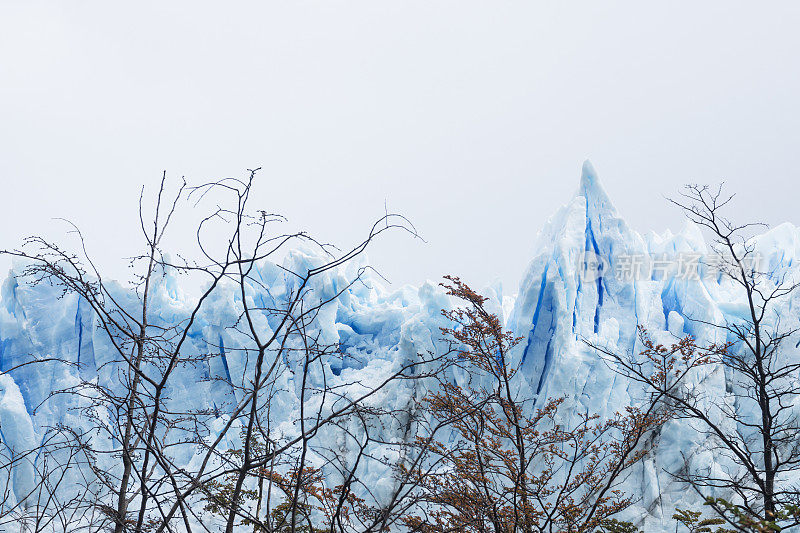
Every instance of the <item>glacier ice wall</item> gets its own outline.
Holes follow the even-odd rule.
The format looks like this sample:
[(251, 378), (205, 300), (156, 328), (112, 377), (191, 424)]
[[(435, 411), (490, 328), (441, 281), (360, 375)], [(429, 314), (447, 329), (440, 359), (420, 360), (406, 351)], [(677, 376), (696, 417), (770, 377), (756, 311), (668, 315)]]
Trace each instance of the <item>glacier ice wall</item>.
[[(680, 233), (642, 235), (630, 228), (618, 214), (587, 161), (574, 197), (554, 215), (538, 235), (534, 256), (521, 281), (513, 306), (498, 284), (485, 290), (498, 314), (507, 317), (507, 327), (523, 339), (512, 353), (512, 361), (521, 365), (519, 392), (533, 401), (557, 395), (565, 395), (568, 412), (590, 411), (605, 416), (636, 400), (638, 391), (616, 375), (584, 341), (599, 343), (619, 351), (635, 353), (640, 347), (636, 328), (643, 325), (656, 340), (667, 342), (689, 333), (702, 343), (725, 342), (717, 325), (744, 313), (742, 296), (721, 278), (684, 279), (675, 260), (653, 269), (658, 259), (707, 254), (709, 250), (698, 228), (688, 223)], [(32, 448), (46, 437), (48, 428), (61, 424), (79, 427), (83, 422), (67, 402), (50, 396), (51, 391), (66, 389), (81, 378), (112, 384), (114, 371), (106, 338), (98, 332), (92, 310), (80, 299), (44, 284), (30, 285), (16, 275), (19, 265), (3, 283), (0, 306), (0, 446), (10, 455)], [(367, 278), (367, 282), (350, 285), (332, 306), (315, 318), (314, 328), (328, 342), (337, 343), (348, 357), (326, 362), (332, 377), (376, 379), (419, 354), (436, 350), (444, 320), (440, 310), (453, 305), (434, 282), (387, 291), (377, 279)], [(237, 292), (221, 289), (203, 308), (189, 339), (197, 355), (216, 350), (218, 356), (186, 369), (169, 392), (170, 402), (219, 411), (236, 389), (224, 385), (245, 379), (245, 361), (240, 352), (225, 349), (239, 342), (230, 326), (237, 318)], [(631, 513), (644, 520), (648, 531), (666, 530), (675, 505), (695, 505), (697, 500), (666, 473), (682, 467), (686, 458), (714, 469), (716, 461), (701, 435), (681, 421), (670, 422), (656, 437), (658, 447), (630, 477), (626, 486), (639, 500)], [(773, 271), (795, 276), (800, 254), (800, 229), (784, 223), (753, 240)], [(184, 317), (194, 300), (182, 291), (177, 278), (168, 272), (160, 277), (151, 304), (160, 322), (169, 323)], [(250, 288), (262, 307), (292, 288), (280, 266), (265, 262), (257, 267), (260, 284)], [(10, 493), (9, 504), (29, 493), (38, 458), (20, 462), (8, 480), (0, 480), (0, 490)], [(355, 272), (343, 268), (329, 272), (314, 283), (321, 299), (348, 285)], [(710, 397), (724, 396), (729, 385), (721, 368), (707, 368), (695, 378)], [(380, 400), (400, 405), (416, 393), (402, 383)], [(34, 357), (63, 358), (81, 365), (69, 369), (50, 363), (17, 367)], [(296, 271), (313, 266), (316, 258), (298, 251), (286, 259)], [(287, 393), (274, 408), (285, 413), (288, 425), (299, 400)], [(619, 275), (633, 258), (643, 259), (651, 274)], [(780, 310), (787, 320), (797, 320), (799, 303), (793, 295)], [(121, 300), (134, 296), (121, 284), (113, 289)], [(284, 378), (286, 391), (296, 390), (290, 373)], [(375, 472), (375, 486), (385, 483), (382, 472)], [(275, 325), (264, 322), (265, 331)]]
[[(641, 235), (627, 226), (605, 194), (590, 163), (586, 161), (575, 197), (552, 217), (538, 237), (535, 256), (524, 275), (507, 326), (523, 339), (513, 355), (523, 370), (522, 393), (533, 399), (564, 395), (572, 412), (589, 412), (609, 416), (625, 405), (635, 404), (642, 391), (616, 374), (589, 344), (604, 346), (616, 353), (638, 354), (642, 348), (638, 328), (643, 326), (654, 341), (668, 345), (689, 334), (701, 345), (736, 341), (720, 326), (747, 318), (748, 309), (743, 290), (715, 270), (712, 251), (697, 226), (688, 221), (681, 233)], [(640, 497), (633, 515), (645, 516), (645, 531), (669, 530), (674, 507), (701, 508), (696, 495), (679, 484), (668, 474), (685, 468), (718, 470), (731, 467), (715, 455), (706, 437), (684, 420), (670, 421), (654, 438), (657, 446), (628, 481), (627, 490)], [(800, 229), (785, 223), (751, 240), (754, 256), (760, 258), (759, 269), (790, 284), (798, 279), (797, 258), (800, 251)], [(720, 366), (707, 366), (695, 375), (690, 386), (702, 388), (704, 401), (730, 397), (731, 379)], [(766, 321), (782, 320), (782, 327), (789, 331), (798, 324), (798, 294), (791, 294)], [(800, 360), (799, 338), (791, 338), (783, 357)], [(708, 403), (708, 413), (725, 428), (732, 423)]]

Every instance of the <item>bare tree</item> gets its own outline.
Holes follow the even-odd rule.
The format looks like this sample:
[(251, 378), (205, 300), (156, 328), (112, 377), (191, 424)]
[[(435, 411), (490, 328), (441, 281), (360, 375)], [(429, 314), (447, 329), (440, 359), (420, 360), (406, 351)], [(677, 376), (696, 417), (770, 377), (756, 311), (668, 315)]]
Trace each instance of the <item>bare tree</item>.
[[(146, 248), (130, 262), (136, 273), (133, 292), (107, 281), (91, 258), (76, 227), (81, 250), (75, 254), (41, 237), (29, 237), (19, 249), (3, 252), (28, 261), (20, 280), (59, 287), (66, 294), (74, 294), (89, 306), (107, 352), (96, 373), (54, 393), (83, 418), (84, 427), (59, 432), (61, 454), (42, 447), (29, 451), (59, 462), (50, 474), (39, 477), (38, 492), (25, 499), (25, 516), (32, 516), (38, 531), (59, 524), (72, 530), (156, 531), (233, 530), (242, 526), (258, 531), (308, 531), (320, 524), (330, 531), (384, 531), (397, 520), (410, 488), (399, 478), (390, 494), (375, 494), (361, 476), (366, 463), (378, 464), (390, 473), (398, 471), (397, 458), (411, 461), (404, 439), (394, 438), (414, 424), (413, 402), (392, 408), (381, 405), (381, 397), (400, 383), (415, 389), (417, 382), (436, 374), (447, 360), (445, 354), (420, 353), (370, 381), (331, 375), (331, 361), (346, 358), (337, 343), (327, 340), (317, 319), (355, 284), (365, 283), (366, 266), (336, 287), (325, 286), (325, 276), (354, 261), (379, 234), (395, 229), (417, 235), (412, 225), (400, 215), (387, 214), (375, 223), (363, 241), (344, 253), (301, 232), (276, 232), (283, 217), (249, 207), (256, 170), (243, 180), (228, 179), (196, 187), (181, 186), (170, 196), (164, 176), (149, 218), (140, 195), (139, 218)], [(200, 204), (219, 202), (197, 227), (198, 260), (172, 259), (164, 251), (164, 235), (185, 200)], [(179, 274), (204, 278), (204, 288), (188, 308), (180, 308), (170, 318), (153, 311), (155, 298), (162, 298), (164, 279)], [(187, 399), (186, 380), (200, 375), (216, 360), (226, 370), (204, 377), (209, 387), (229, 391), (218, 405), (201, 396)], [(218, 298), (232, 296), (235, 313), (225, 324), (203, 324), (203, 312)], [(292, 262), (290, 250), (299, 245), (317, 248), (312, 259)], [(287, 427), (285, 416), (273, 406), (284, 403), (294, 397), (295, 423)], [(207, 239), (206, 230), (213, 225), (227, 236), (220, 248)], [(265, 262), (282, 277), (280, 283), (263, 280)], [(282, 265), (269, 260), (290, 254)], [(235, 371), (228, 368), (231, 359), (239, 361)]]
[[(736, 224), (725, 215), (734, 196), (723, 193), (721, 188), (688, 185), (681, 197), (671, 201), (683, 210), (687, 218), (710, 232), (722, 282), (734, 288), (744, 302), (745, 313), (727, 317), (723, 325), (689, 316), (689, 320), (715, 328), (723, 334), (724, 342), (710, 346), (699, 346), (694, 338), (688, 337), (670, 346), (656, 345), (642, 329), (647, 358), (638, 358), (596, 347), (606, 354), (620, 373), (663, 395), (678, 415), (691, 421), (691, 425), (707, 436), (715, 454), (726, 467), (719, 469), (685, 470), (671, 474), (695, 489), (737, 531), (750, 531), (748, 523), (774, 522), (783, 529), (799, 525), (797, 512), (786, 512), (800, 504), (800, 491), (792, 481), (800, 471), (800, 430), (796, 402), (800, 387), (797, 377), (800, 366), (800, 357), (790, 339), (797, 331), (796, 321), (782, 314), (782, 308), (798, 285), (787, 265), (762, 265), (749, 230), (764, 224)], [(708, 365), (718, 365), (725, 370), (727, 392), (717, 397), (686, 379), (699, 368)], [(662, 372), (655, 376), (650, 370), (657, 359)], [(710, 497), (720, 494), (729, 494), (724, 501)]]

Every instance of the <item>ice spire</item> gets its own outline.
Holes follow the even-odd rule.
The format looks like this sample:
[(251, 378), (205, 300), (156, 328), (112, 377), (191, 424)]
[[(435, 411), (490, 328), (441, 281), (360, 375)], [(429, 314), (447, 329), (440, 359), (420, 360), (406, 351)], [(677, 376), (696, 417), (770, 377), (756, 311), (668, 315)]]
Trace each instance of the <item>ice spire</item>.
[(616, 210), (600, 182), (596, 172), (590, 161), (588, 159), (583, 162), (581, 177), (578, 191), (576, 192), (576, 196), (581, 196), (585, 198), (587, 203), (587, 213), (591, 211), (593, 214), (600, 215), (606, 213), (613, 216), (617, 215)]

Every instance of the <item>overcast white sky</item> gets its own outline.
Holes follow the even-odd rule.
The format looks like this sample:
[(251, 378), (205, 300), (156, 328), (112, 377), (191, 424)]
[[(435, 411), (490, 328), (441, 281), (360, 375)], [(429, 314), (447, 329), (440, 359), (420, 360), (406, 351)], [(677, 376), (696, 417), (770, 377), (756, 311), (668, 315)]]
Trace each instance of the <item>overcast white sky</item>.
[(739, 195), (740, 217), (797, 223), (800, 133), (800, 2), (583, 2), (429, 1), (133, 2), (51, 2), (1, 0), (0, 11), (0, 248), (13, 246), (34, 231), (60, 236), (66, 229), (51, 217), (68, 217), (86, 231), (91, 251), (116, 272), (123, 273), (119, 259), (138, 250), (136, 203), (139, 186), (154, 187), (163, 172), (195, 182), (226, 176), (242, 176), (247, 168), (262, 167), (255, 197), (260, 207), (283, 213), (325, 240), (345, 245), (358, 240), (385, 206), (408, 215), (428, 244), (397, 234), (382, 241), (370, 255), (373, 262), (395, 285), (455, 273), (479, 286), (499, 276), (508, 292), (515, 292), (539, 227), (576, 189), (583, 159), (590, 158), (622, 215), (638, 230), (680, 228), (681, 216), (663, 200), (685, 182), (727, 182)]

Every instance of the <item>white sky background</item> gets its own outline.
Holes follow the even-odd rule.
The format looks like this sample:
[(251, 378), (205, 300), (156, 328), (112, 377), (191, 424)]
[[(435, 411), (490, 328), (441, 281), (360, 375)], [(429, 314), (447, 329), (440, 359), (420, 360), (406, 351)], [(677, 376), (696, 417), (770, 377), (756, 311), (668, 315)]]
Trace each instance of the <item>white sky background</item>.
[[(67, 228), (51, 217), (68, 217), (85, 231), (90, 251), (117, 276), (125, 275), (121, 259), (141, 249), (135, 208), (142, 183), (152, 192), (163, 171), (195, 183), (226, 176), (244, 176), (245, 169), (261, 166), (254, 205), (282, 213), (323, 240), (347, 246), (361, 238), (385, 205), (410, 217), (428, 244), (397, 233), (381, 241), (370, 254), (371, 262), (397, 286), (454, 273), (480, 287), (498, 276), (512, 294), (532, 254), (536, 232), (577, 187), (582, 160), (589, 157), (621, 214), (638, 230), (680, 229), (683, 219), (664, 199), (686, 182), (726, 182), (738, 195), (739, 218), (798, 223), (800, 112), (800, 2), (515, 2), (431, 1), (135, 2), (38, 2), (2, 0), (0, 8), (0, 248), (13, 247), (27, 234), (41, 232), (61, 239)], [(176, 225), (174, 238), (190, 238), (189, 225)]]

